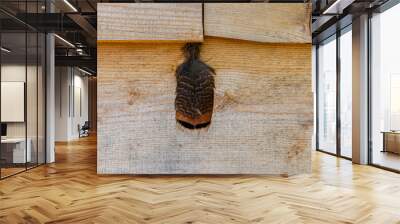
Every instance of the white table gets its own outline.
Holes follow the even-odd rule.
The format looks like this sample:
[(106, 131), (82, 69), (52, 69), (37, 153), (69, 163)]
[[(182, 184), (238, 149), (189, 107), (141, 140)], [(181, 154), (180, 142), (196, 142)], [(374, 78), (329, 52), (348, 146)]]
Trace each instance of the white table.
[(25, 152), (25, 138), (7, 138), (5, 139), (1, 139), (1, 144), (3, 145), (2, 147), (6, 146), (7, 147), (14, 147), (12, 148), (13, 154), (13, 163), (20, 163), (31, 162), (31, 139), (28, 138), (26, 142), (28, 143), (26, 149), (27, 149)]

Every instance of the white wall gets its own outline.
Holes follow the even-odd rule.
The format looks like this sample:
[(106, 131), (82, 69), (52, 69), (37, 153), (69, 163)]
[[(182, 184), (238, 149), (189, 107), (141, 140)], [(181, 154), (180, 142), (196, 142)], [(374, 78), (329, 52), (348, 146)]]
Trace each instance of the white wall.
[(25, 68), (26, 70), (25, 64), (21, 65), (15, 64), (4, 64), (6, 65), (2, 65), (1, 68), (2, 81), (18, 81), (25, 82), (25, 75), (26, 73)]
[(81, 126), (86, 122), (84, 121), (88, 121), (88, 78), (81, 75), (83, 73), (78, 73), (78, 76), (76, 73), (76, 69), (75, 71), (74, 80), (73, 87), (74, 85), (74, 90), (73, 94), (76, 94), (71, 98), (75, 101), (70, 103), (74, 105), (74, 106), (75, 107), (71, 108), (72, 114), (71, 125), (72, 129), (71, 130), (71, 134), (72, 138), (78, 138), (79, 136), (78, 128), (77, 128), (79, 123)]
[[(1, 66), (1, 81), (6, 82), (14, 81), (21, 82), (26, 82), (25, 78), (26, 74), (26, 69), (25, 64), (21, 65), (22, 64), (6, 64)], [(25, 122), (12, 122), (7, 124), (7, 133), (8, 137), (25, 137)], [(28, 88), (28, 94), (27, 92), (28, 97), (36, 97), (36, 89)], [(28, 74), (32, 74), (33, 70), (36, 75), (36, 67), (28, 66), (27, 68)], [(28, 113), (28, 122), (35, 121), (36, 124), (36, 119), (29, 117), (31, 115), (37, 116), (34, 114)], [(30, 80), (30, 84), (36, 85), (36, 81), (32, 84)], [(26, 105), (29, 106), (34, 106), (36, 109), (36, 104), (34, 105)], [(35, 92), (30, 93), (29, 90), (33, 90)], [(31, 124), (27, 127), (32, 127), (33, 125)], [(28, 100), (29, 104), (32, 100)], [(2, 108), (3, 111), (7, 108)], [(28, 135), (29, 138), (29, 132)]]
[(69, 110), (68, 112), (69, 105), (68, 101), (69, 101), (68, 90), (70, 82), (69, 67), (56, 67), (55, 70), (55, 141), (68, 141), (69, 123), (68, 125)]
[[(17, 64), (10, 64), (6, 65), (2, 65), (1, 68), (1, 81), (16, 81), (25, 82), (26, 69), (25, 64), (21, 65)], [(23, 122), (17, 122), (15, 123), (7, 123), (7, 136), (10, 137), (25, 137), (25, 123)], [(3, 111), (7, 108), (2, 108)]]
[[(26, 68), (25, 63), (9, 63), (1, 65), (1, 82), (22, 82), (26, 83), (26, 106), (22, 107), (22, 113), (26, 112), (27, 120), (22, 122), (7, 122), (7, 138), (25, 138), (25, 134), (29, 140), (32, 153), (32, 161), (36, 162), (36, 158), (39, 158), (40, 163), (44, 163), (44, 149), (45, 145), (44, 138), (45, 133), (44, 128), (45, 123), (44, 118), (44, 86), (43, 79), (44, 75), (40, 67), (29, 65)], [(4, 111), (12, 109), (3, 107), (0, 109)], [(39, 156), (35, 153), (39, 150)], [(1, 97), (7, 97), (6, 95)]]
[[(83, 125), (85, 121), (88, 121), (88, 78), (76, 68), (68, 67), (56, 67), (56, 76), (55, 107), (55, 141), (70, 141), (79, 138), (78, 125)], [(79, 108), (81, 104), (81, 113)]]

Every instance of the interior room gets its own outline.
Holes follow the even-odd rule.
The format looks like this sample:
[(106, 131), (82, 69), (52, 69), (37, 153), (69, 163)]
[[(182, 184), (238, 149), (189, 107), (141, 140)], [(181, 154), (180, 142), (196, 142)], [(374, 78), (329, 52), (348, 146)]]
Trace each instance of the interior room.
[(45, 116), (44, 112), (45, 108), (45, 76), (44, 72), (45, 60), (45, 36), (31, 29), (27, 29), (22, 26), (17, 26), (14, 31), (1, 34), (2, 49), (1, 54), (1, 131), (2, 135), (1, 154), (1, 178), (13, 175), (37, 166), (45, 162)]
[(1, 0), (0, 5), (0, 117), (1, 134), (0, 155), (0, 223), (265, 223), (400, 223), (400, 127), (400, 30), (396, 28), (400, 21), (400, 2), (396, 0), (198, 0), (183, 1), (162, 0)]
[(76, 140), (89, 134), (87, 133), (83, 133), (82, 128), (85, 124), (88, 125), (89, 121), (88, 113), (89, 81), (92, 77), (85, 73), (86, 71), (78, 67), (59, 66), (55, 68), (55, 73), (59, 75), (55, 77), (56, 88), (55, 97), (55, 103), (56, 107), (55, 111), (56, 116), (55, 131), (56, 129), (55, 137), (55, 141), (59, 143)]

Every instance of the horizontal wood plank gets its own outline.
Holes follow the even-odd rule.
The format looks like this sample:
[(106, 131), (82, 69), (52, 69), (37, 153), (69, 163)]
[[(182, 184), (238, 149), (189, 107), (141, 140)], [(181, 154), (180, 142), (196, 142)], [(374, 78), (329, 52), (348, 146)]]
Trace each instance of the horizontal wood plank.
[(279, 43), (311, 43), (310, 18), (311, 20), (311, 4), (305, 3), (293, 3), (289, 4), (281, 3), (227, 3), (222, 3), (214, 4), (210, 3), (205, 5), (205, 35), (262, 42)]
[(178, 43), (98, 44), (98, 172), (104, 174), (228, 174), (292, 174), (309, 172), (313, 114), (313, 101), (311, 87), (311, 44), (269, 44), (224, 38), (206, 37), (201, 48), (201, 59), (215, 70), (215, 93), (213, 118), (208, 129), (192, 131), (183, 128), (176, 123), (174, 102), (176, 95), (176, 83), (175, 70), (182, 62), (183, 58), (181, 49), (184, 44)]
[(144, 41), (166, 41), (189, 42), (201, 42), (203, 39), (202, 12), (202, 6), (198, 3), (190, 3), (186, 4), (170, 3), (166, 4), (158, 3), (98, 3), (98, 42), (105, 42)]

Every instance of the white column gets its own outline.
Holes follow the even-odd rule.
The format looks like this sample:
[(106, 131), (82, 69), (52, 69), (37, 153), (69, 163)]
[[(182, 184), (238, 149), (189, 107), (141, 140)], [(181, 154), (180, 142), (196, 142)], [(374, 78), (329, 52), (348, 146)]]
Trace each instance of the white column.
[(354, 163), (363, 164), (368, 164), (368, 15), (363, 15), (353, 20), (352, 28), (353, 32), (352, 37), (352, 58), (353, 66), (352, 93), (353, 95), (352, 106), (352, 159)]
[(46, 114), (47, 115), (46, 120), (46, 141), (47, 145), (46, 152), (46, 163), (51, 163), (55, 161), (55, 146), (54, 142), (55, 126), (55, 43), (53, 34), (47, 34), (47, 43), (46, 41), (47, 49), (46, 56), (47, 64), (47, 68), (46, 75), (47, 73), (46, 82), (47, 86), (46, 93), (46, 99), (47, 103)]
[(317, 95), (316, 88), (316, 77), (317, 73), (316, 68), (316, 50), (317, 50), (315, 45), (313, 45), (312, 48), (312, 88), (314, 105), (314, 120), (312, 140), (312, 150), (315, 151), (316, 149), (316, 132), (317, 128), (316, 128), (318, 124), (316, 123), (317, 109), (317, 105), (316, 98), (317, 100), (316, 93)]

